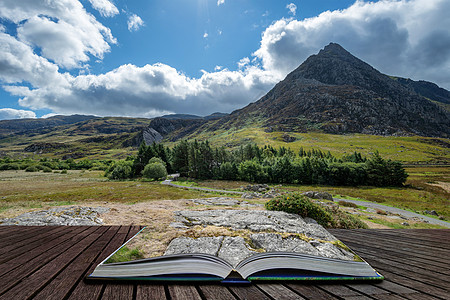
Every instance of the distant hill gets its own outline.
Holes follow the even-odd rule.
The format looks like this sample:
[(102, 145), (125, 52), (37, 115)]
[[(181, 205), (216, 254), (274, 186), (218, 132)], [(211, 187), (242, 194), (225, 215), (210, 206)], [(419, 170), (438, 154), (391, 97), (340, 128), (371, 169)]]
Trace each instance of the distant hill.
[[(201, 130), (193, 135), (206, 131), (237, 129), (249, 126), (260, 126), (266, 131), (295, 132), (317, 131), (335, 134), (360, 133), (378, 135), (413, 135), (443, 137), (450, 137), (450, 115), (430, 100), (418, 94), (412, 86), (419, 90), (418, 85), (412, 83), (410, 88), (401, 83), (402, 79), (396, 80), (381, 73), (366, 63), (352, 55), (338, 44), (331, 43), (317, 54), (311, 56), (295, 70), (259, 100), (222, 118), (219, 123), (212, 121), (201, 126)], [(433, 99), (439, 98), (439, 101), (446, 101), (442, 90), (420, 89), (421, 93), (434, 94)]]
[(225, 113), (216, 112), (212, 114), (207, 116), (201, 117), (201, 116), (186, 114), (175, 114), (165, 115), (157, 118), (162, 118), (170, 120), (207, 120), (221, 118), (228, 115), (229, 114)]
[(57, 126), (65, 125), (70, 124), (74, 124), (79, 122), (98, 118), (98, 117), (86, 115), (71, 115), (69, 116), (58, 115), (43, 119), (25, 119), (3, 120), (0, 121), (0, 136), (11, 135), (9, 134), (24, 132), (28, 132), (45, 129), (50, 129)]

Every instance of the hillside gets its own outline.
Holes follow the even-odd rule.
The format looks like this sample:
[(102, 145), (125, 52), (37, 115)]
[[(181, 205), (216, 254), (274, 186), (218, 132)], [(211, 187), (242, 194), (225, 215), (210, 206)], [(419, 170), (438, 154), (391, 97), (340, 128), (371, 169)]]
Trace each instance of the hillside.
[(40, 155), (67, 158), (118, 158), (133, 154), (141, 143), (163, 142), (170, 144), (181, 139), (209, 139), (213, 144), (234, 147), (249, 143), (266, 144), (289, 147), (295, 150), (301, 147), (306, 149), (319, 148), (339, 156), (356, 150), (366, 155), (378, 151), (385, 157), (407, 162), (450, 163), (450, 118), (444, 107), (450, 105), (450, 92), (432, 83), (388, 76), (381, 73), (352, 55), (340, 46), (332, 43), (308, 59), (259, 100), (229, 114), (216, 113), (205, 117), (182, 114), (169, 115), (152, 119), (134, 118), (79, 116), (57, 116), (46, 119), (13, 120), (0, 122), (0, 154), (33, 156)]
[(227, 130), (232, 128), (239, 129), (250, 126), (263, 127), (265, 131), (300, 132), (315, 131), (336, 134), (358, 133), (376, 135), (403, 136), (414, 135), (440, 137), (450, 137), (450, 115), (440, 108), (436, 104), (406, 87), (390, 77), (381, 73), (352, 55), (337, 44), (330, 44), (316, 55), (312, 55), (302, 64), (259, 100), (223, 118), (218, 122), (211, 122), (202, 127), (203, 131)]

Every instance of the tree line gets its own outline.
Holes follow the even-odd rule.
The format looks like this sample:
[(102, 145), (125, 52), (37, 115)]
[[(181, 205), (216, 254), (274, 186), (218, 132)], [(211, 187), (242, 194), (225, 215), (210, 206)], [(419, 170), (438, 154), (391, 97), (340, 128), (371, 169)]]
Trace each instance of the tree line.
[[(405, 182), (408, 175), (400, 162), (383, 159), (377, 151), (368, 158), (356, 152), (338, 159), (330, 153), (315, 149), (306, 151), (302, 147), (295, 152), (289, 148), (281, 147), (277, 148), (267, 145), (260, 147), (254, 144), (249, 144), (230, 151), (224, 147), (212, 147), (208, 141), (190, 141), (182, 140), (172, 148), (167, 147), (161, 144), (141, 145), (137, 155), (114, 163), (106, 170), (106, 175), (112, 179), (123, 179), (143, 176), (157, 178), (157, 174), (178, 173), (184, 177), (199, 179), (238, 180), (261, 183), (321, 184), (325, 185), (348, 186), (368, 185), (377, 186), (402, 186)], [(154, 176), (149, 170), (158, 169)], [(163, 171), (160, 165), (164, 167)]]

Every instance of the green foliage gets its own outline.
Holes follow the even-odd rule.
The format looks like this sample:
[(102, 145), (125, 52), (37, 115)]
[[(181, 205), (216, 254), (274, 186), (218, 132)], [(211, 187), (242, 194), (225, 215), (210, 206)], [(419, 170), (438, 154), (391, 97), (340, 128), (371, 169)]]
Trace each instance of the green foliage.
[(239, 178), (244, 181), (252, 182), (256, 182), (260, 183), (267, 182), (269, 178), (267, 173), (266, 171), (261, 164), (254, 160), (248, 160), (239, 164), (238, 170)]
[(406, 180), (408, 175), (402, 165), (398, 162), (389, 160), (385, 160), (380, 156), (378, 152), (375, 152), (370, 159), (366, 162), (367, 170), (368, 184), (376, 186), (402, 186)]
[(347, 212), (340, 210), (338, 206), (333, 206), (329, 207), (329, 206), (325, 208), (329, 212), (332, 217), (331, 226), (332, 228), (353, 229), (367, 229), (368, 227), (365, 223), (356, 216), (353, 215)]
[(154, 162), (146, 165), (143, 171), (143, 176), (150, 179), (154, 179), (156, 180), (161, 179), (166, 177), (168, 173), (163, 163), (159, 162)]
[(35, 166), (29, 166), (24, 170), (27, 172), (37, 172), (40, 170)]
[(20, 165), (16, 163), (2, 163), (4, 164), (0, 164), (0, 170), (20, 170)]
[(291, 213), (295, 213), (303, 217), (307, 217), (311, 218), (315, 220), (321, 225), (325, 227), (330, 227), (332, 224), (332, 216), (326, 209), (319, 205), (313, 202), (308, 198), (304, 196), (299, 193), (291, 193), (276, 197), (265, 203), (265, 208), (269, 210), (280, 211)]
[(117, 161), (113, 164), (106, 170), (105, 175), (106, 176), (110, 179), (115, 180), (122, 180), (130, 178), (132, 178), (134, 173), (133, 170), (133, 162), (129, 161), (122, 160), (118, 161)]
[(123, 246), (106, 261), (106, 263), (113, 263), (130, 261), (144, 258), (144, 254), (138, 248), (130, 249), (126, 246)]
[(167, 165), (161, 158), (157, 157), (154, 157), (150, 159), (148, 163), (149, 164), (155, 163), (159, 163), (163, 165), (165, 167), (167, 167)]
[(46, 166), (43, 166), (42, 171), (46, 173), (51, 173), (52, 171), (52, 169)]

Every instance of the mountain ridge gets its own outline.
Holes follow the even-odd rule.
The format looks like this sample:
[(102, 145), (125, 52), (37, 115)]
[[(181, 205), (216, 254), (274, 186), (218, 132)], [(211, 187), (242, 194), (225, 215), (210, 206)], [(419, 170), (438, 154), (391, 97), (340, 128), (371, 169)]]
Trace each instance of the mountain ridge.
[(413, 135), (439, 137), (450, 137), (450, 119), (449, 114), (432, 102), (388, 76), (378, 71), (368, 64), (352, 55), (338, 44), (331, 43), (317, 54), (310, 57), (265, 95), (257, 101), (235, 111), (216, 122), (212, 122), (202, 125), (199, 130), (213, 131), (219, 129), (241, 128), (253, 124), (264, 127), (266, 131), (303, 132), (314, 130), (335, 134), (358, 133), (377, 135)]

